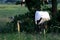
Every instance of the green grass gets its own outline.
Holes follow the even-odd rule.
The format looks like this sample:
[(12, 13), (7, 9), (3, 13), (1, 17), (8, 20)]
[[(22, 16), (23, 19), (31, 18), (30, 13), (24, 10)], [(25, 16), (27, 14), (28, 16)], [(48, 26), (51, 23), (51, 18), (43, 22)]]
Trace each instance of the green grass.
[(18, 5), (0, 5), (0, 27), (4, 25), (4, 27), (6, 23), (10, 21), (9, 17), (17, 15), (26, 13), (28, 10), (26, 7)]
[(52, 33), (47, 34), (44, 36), (41, 34), (36, 34), (32, 33), (34, 34), (29, 34), (21, 33), (20, 37), (23, 38), (20, 40), (24, 40), (22, 39), (27, 40), (60, 40), (60, 34), (56, 34)]
[(27, 8), (19, 5), (0, 5), (0, 17), (5, 17), (14, 16), (19, 14), (23, 14), (27, 12), (28, 11)]
[(0, 34), (0, 40), (60, 40), (60, 34), (54, 34), (52, 33), (48, 34), (45, 36), (38, 34), (33, 34), (21, 33), (20, 34), (16, 33), (7, 33), (3, 34)]

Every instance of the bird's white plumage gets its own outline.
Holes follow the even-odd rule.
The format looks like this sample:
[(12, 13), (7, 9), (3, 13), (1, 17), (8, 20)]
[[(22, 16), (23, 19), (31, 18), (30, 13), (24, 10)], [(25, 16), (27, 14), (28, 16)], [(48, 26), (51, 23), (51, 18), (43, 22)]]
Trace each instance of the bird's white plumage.
[(41, 17), (43, 19), (38, 23), (40, 24), (46, 21), (49, 21), (50, 19), (49, 13), (46, 11), (36, 11), (35, 16), (35, 22), (37, 25), (37, 19), (38, 21)]

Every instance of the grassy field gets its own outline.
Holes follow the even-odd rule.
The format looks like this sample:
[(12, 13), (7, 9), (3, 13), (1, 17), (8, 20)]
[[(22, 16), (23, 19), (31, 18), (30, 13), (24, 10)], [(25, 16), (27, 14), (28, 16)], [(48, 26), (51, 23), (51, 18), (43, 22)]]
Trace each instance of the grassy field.
[(0, 18), (13, 16), (20, 14), (23, 14), (27, 12), (28, 11), (27, 8), (19, 5), (0, 5)]
[(17, 15), (26, 13), (28, 11), (27, 8), (19, 5), (0, 5), (0, 25), (1, 27), (7, 23), (5, 22), (9, 22), (10, 21), (9, 17)]

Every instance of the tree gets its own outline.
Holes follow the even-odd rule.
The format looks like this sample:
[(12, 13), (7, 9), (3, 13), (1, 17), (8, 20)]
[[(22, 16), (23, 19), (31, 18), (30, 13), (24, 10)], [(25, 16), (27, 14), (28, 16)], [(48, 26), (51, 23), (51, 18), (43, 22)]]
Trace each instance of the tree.
[(56, 15), (57, 11), (57, 0), (52, 0), (52, 16)]
[(27, 8), (30, 10), (28, 11), (36, 11), (34, 10), (39, 9), (40, 11), (40, 6), (41, 8), (40, 3), (41, 5), (40, 0), (25, 0)]

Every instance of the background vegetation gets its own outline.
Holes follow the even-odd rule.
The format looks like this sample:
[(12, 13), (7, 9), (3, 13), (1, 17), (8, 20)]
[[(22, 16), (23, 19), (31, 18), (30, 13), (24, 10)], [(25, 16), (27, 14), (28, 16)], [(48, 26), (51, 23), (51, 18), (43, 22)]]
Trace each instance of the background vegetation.
[[(16, 18), (17, 17), (17, 20), (16, 20), (17, 21), (17, 20), (21, 20), (21, 19), (18, 19), (19, 17), (22, 17), (22, 19), (27, 17), (25, 13), (29, 10), (27, 8), (19, 5), (6, 5), (4, 4), (4, 5), (0, 5), (0, 38), (1, 40), (60, 40), (60, 34), (57, 32), (57, 29), (56, 32), (54, 33), (53, 32), (56, 28), (53, 29), (54, 28), (50, 29), (52, 32), (47, 34), (47, 33), (45, 37), (43, 35), (40, 35), (41, 34), (27, 33), (23, 31), (23, 32), (20, 33), (20, 34), (16, 33), (14, 31), (17, 31), (17, 29), (16, 29), (18, 27), (13, 25), (14, 24), (14, 22), (13, 23), (11, 23), (11, 19), (9, 17), (14, 16)], [(57, 23), (57, 21), (54, 21), (54, 20), (56, 20), (56, 19), (53, 20), (53, 22), (51, 21), (53, 25), (50, 24), (53, 27), (53, 26), (55, 27), (58, 26), (58, 27), (60, 26), (60, 22), (59, 19), (60, 19), (59, 17), (60, 17), (60, 15), (59, 15), (60, 11), (58, 11), (58, 13), (57, 14), (58, 16), (55, 17), (58, 18), (57, 20), (58, 20), (58, 23)], [(26, 27), (26, 26), (30, 28), (30, 27), (32, 27), (32, 29), (33, 29), (33, 26), (34, 24), (32, 25), (32, 23), (30, 23), (30, 25), (27, 26), (27, 25), (25, 25), (24, 24), (20, 26), (24, 26), (22, 27), (23, 29), (22, 30), (24, 29), (25, 31), (26, 29), (24, 29), (23, 27)], [(60, 10), (60, 4), (58, 4), (58, 10)], [(28, 16), (29, 18), (31, 18), (31, 16)], [(29, 29), (29, 30), (27, 29), (28, 31), (31, 30), (31, 29)], [(24, 20), (26, 22), (25, 19)], [(31, 22), (30, 20), (29, 22)], [(8, 31), (9, 33), (7, 33)], [(28, 15), (29, 13), (27, 14)], [(27, 23), (29, 24), (28, 22)], [(29, 31), (32, 32), (32, 31)], [(19, 16), (19, 15), (21, 15)], [(22, 16), (22, 15), (24, 15)], [(57, 34), (56, 33), (57, 32)], [(50, 5), (49, 5), (50, 6)], [(25, 16), (26, 16), (26, 17)], [(58, 24), (58, 25), (57, 25)], [(16, 27), (16, 28), (15, 28)], [(15, 28), (15, 29), (14, 29)], [(16, 29), (16, 30), (15, 29)], [(33, 30), (34, 31), (34, 30)]]
[[(1, 3), (0, 8), (0, 29), (1, 27), (0, 31), (4, 30), (8, 30), (10, 27), (11, 30), (10, 26), (8, 27), (8, 23), (12, 21), (13, 20), (9, 17), (14, 17), (16, 15), (22, 14), (21, 15), (27, 12), (29, 10), (27, 8), (22, 6), (22, 7), (19, 5), (8, 5), (4, 4), (3, 6)], [(6, 28), (7, 26), (8, 28), (8, 29)], [(22, 13), (22, 11), (23, 11), (23, 12)], [(5, 28), (7, 29), (4, 29)]]

